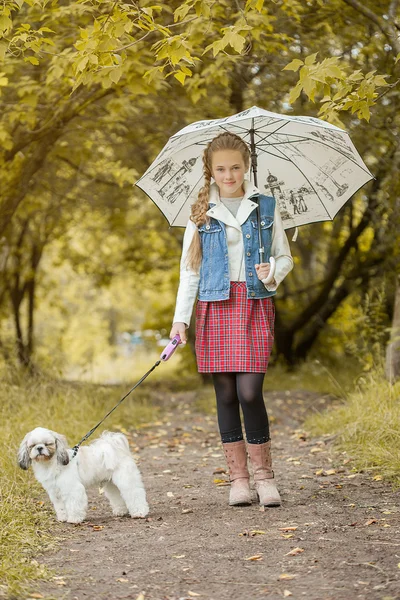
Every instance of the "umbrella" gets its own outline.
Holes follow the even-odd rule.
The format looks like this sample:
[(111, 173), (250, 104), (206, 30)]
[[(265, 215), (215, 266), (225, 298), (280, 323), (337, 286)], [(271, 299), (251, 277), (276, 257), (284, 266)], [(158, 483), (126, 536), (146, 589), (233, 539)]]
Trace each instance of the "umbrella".
[(202, 154), (207, 144), (218, 134), (227, 131), (241, 136), (249, 145), (252, 154), (251, 169), (254, 183), (263, 194), (274, 196), (279, 207), (285, 229), (314, 222), (332, 220), (343, 205), (360, 187), (374, 178), (359, 155), (347, 132), (329, 123), (313, 117), (281, 115), (254, 106), (237, 114), (221, 119), (199, 121), (185, 127), (172, 136), (142, 177), (136, 183), (159, 207), (171, 226), (185, 226), (190, 214), (190, 207), (196, 199), (203, 182)]

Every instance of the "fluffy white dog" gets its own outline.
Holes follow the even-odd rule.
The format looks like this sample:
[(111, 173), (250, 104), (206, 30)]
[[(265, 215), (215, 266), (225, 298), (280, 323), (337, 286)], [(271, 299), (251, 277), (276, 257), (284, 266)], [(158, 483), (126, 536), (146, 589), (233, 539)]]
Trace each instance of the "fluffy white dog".
[(18, 461), (21, 468), (27, 470), (31, 464), (36, 478), (47, 492), (54, 507), (58, 520), (73, 523), (81, 523), (85, 518), (88, 504), (86, 488), (94, 485), (101, 486), (111, 505), (113, 514), (118, 517), (129, 513), (131, 517), (145, 517), (149, 511), (145, 491), (140, 473), (129, 448), (127, 438), (121, 433), (104, 432), (100, 437), (87, 446), (81, 447), (73, 458), (73, 450), (68, 447), (65, 436), (44, 428), (38, 427), (26, 435), (19, 448)]

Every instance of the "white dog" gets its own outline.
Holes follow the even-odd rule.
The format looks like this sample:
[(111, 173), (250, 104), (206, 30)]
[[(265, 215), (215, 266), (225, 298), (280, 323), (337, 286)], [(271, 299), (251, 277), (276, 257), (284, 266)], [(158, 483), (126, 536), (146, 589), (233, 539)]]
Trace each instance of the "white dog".
[(127, 439), (122, 433), (105, 432), (88, 446), (80, 447), (74, 458), (72, 449), (68, 448), (65, 436), (44, 428), (38, 427), (26, 435), (19, 448), (18, 461), (21, 468), (26, 470), (31, 464), (36, 478), (47, 492), (54, 507), (58, 520), (77, 524), (84, 520), (87, 510), (88, 502), (85, 488), (95, 485), (101, 486), (111, 505), (113, 514), (118, 517), (129, 513), (131, 517), (145, 517), (148, 513), (149, 509), (141, 476), (130, 450)]

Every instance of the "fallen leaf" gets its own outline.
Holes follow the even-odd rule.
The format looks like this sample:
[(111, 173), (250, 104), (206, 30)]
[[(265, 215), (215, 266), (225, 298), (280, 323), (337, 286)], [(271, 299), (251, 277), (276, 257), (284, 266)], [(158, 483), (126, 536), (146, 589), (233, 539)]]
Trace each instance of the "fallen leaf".
[(189, 508), (187, 509), (182, 509), (182, 514), (194, 513), (193, 512), (193, 510)]
[(329, 475), (333, 475), (336, 474), (336, 470), (334, 469), (330, 469), (326, 471), (325, 474), (329, 476)]
[(32, 593), (34, 594), (30, 594), (29, 599), (30, 600), (31, 598), (36, 599), (41, 599), (44, 597), (41, 594), (37, 593)]
[(318, 447), (314, 447), (310, 449), (310, 453), (315, 453), (322, 452), (323, 450), (322, 448)]
[(295, 556), (303, 552), (304, 552), (304, 548), (296, 547), (289, 552), (284, 555)]
[(61, 586), (65, 586), (67, 585), (65, 581), (61, 580), (55, 582), (57, 586), (58, 585)]
[(320, 469), (315, 472), (315, 475), (320, 476), (325, 476), (326, 474), (324, 470), (325, 469)]
[(250, 557), (244, 559), (244, 560), (251, 561), (258, 561), (263, 559), (261, 558), (263, 558), (261, 554), (257, 554)]
[(183, 555), (173, 555), (173, 559), (174, 558), (180, 559), (185, 557), (184, 553)]
[(368, 526), (373, 524), (378, 522), (377, 521), (377, 520), (372, 518), (368, 520), (364, 523), (364, 526)]
[(286, 538), (284, 539), (289, 539), (294, 537), (294, 534), (287, 534), (281, 533), (281, 537)]
[(285, 597), (293, 596), (292, 595), (292, 593), (288, 590), (284, 590), (283, 595)]
[(227, 480), (225, 479), (220, 479), (216, 478), (212, 481), (216, 484), (225, 483), (227, 483)]
[(189, 596), (197, 597), (202, 595), (201, 594), (194, 592), (193, 592), (189, 590), (188, 593)]
[(254, 537), (253, 536), (266, 534), (266, 532), (262, 530), (251, 530), (250, 532), (250, 536)]
[(279, 576), (279, 580), (288, 580), (293, 579), (297, 576), (295, 575), (284, 573), (283, 573)]
[(382, 476), (381, 475), (377, 475), (373, 477), (373, 480), (376, 481), (380, 481), (382, 480)]
[(167, 492), (167, 497), (174, 497), (174, 494), (171, 492)]
[(145, 600), (145, 596), (144, 592), (141, 592), (136, 598), (136, 600)]
[(216, 468), (213, 472), (213, 474), (224, 474), (226, 473), (226, 469), (221, 467)]
[(294, 531), (298, 529), (298, 526), (289, 526), (287, 527), (279, 528), (279, 531), (283, 531), (285, 532), (290, 531)]
[(116, 581), (122, 583), (127, 583), (130, 581), (127, 579), (121, 578), (117, 578)]

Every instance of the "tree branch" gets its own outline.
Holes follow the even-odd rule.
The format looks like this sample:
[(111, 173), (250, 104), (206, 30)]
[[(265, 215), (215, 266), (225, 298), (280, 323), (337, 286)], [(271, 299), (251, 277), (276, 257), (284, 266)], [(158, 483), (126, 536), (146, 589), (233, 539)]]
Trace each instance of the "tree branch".
[[(394, 22), (389, 23), (383, 19), (370, 9), (363, 4), (358, 0), (342, 0), (347, 4), (363, 15), (368, 19), (377, 25), (377, 26), (385, 36), (397, 54), (400, 53), (400, 42), (397, 38), (396, 31), (395, 32), (396, 27)], [(394, 8), (396, 8), (397, 0), (393, 0)]]

